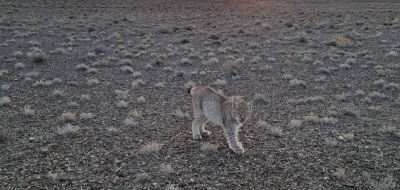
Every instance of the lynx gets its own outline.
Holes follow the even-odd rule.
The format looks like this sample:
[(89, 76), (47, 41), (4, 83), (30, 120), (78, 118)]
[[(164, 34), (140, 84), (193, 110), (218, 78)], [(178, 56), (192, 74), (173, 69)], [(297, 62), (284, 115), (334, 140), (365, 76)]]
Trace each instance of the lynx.
[(192, 123), (192, 127), (193, 139), (202, 139), (202, 135), (209, 136), (211, 133), (204, 128), (207, 122), (209, 121), (217, 125), (222, 126), (225, 136), (227, 139), (230, 148), (237, 154), (244, 154), (244, 149), (242, 145), (238, 140), (238, 133), (239, 129), (246, 121), (252, 109), (252, 102), (246, 102), (239, 100), (236, 98), (229, 99), (209, 87), (194, 87), (189, 90), (189, 92), (192, 96), (192, 104), (194, 115), (194, 119)]

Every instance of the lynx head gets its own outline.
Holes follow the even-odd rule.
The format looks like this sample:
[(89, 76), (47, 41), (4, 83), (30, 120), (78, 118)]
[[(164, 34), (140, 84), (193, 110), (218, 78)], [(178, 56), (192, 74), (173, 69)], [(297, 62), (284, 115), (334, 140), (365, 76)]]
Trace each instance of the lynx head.
[(250, 102), (246, 102), (239, 99), (235, 97), (233, 99), (233, 108), (234, 115), (236, 118), (240, 123), (244, 123), (249, 117), (252, 111), (252, 107), (253, 103), (252, 101)]

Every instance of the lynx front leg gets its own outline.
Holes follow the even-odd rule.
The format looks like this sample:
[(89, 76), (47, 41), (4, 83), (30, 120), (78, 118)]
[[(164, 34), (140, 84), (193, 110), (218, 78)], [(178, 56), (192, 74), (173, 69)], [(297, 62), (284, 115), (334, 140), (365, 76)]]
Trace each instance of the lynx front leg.
[(205, 116), (201, 115), (202, 116), (197, 115), (193, 121), (192, 123), (192, 127), (193, 139), (197, 140), (202, 139), (201, 132), (201, 128), (203, 128), (202, 126), (206, 121), (206, 120)]
[(232, 149), (236, 154), (240, 154), (239, 155), (244, 153), (244, 149), (241, 143), (239, 142), (238, 141), (238, 131), (239, 127), (224, 127), (224, 132), (228, 142), (230, 149)]
[(207, 120), (205, 120), (201, 125), (200, 130), (201, 134), (205, 136), (210, 136), (211, 134), (211, 132), (207, 130), (205, 130), (205, 126), (207, 122)]

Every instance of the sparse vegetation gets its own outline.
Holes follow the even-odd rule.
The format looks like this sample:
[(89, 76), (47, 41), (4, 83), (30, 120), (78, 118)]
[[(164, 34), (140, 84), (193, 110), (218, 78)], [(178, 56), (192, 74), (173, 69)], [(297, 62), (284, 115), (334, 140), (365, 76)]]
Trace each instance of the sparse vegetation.
[(49, 56), (44, 52), (40, 49), (35, 49), (34, 51), (30, 52), (27, 53), (28, 58), (29, 58), (35, 63), (41, 63), (45, 62), (48, 58)]
[(203, 143), (201, 146), (201, 151), (208, 155), (210, 155), (216, 153), (218, 149), (218, 147), (219, 146), (208, 143)]
[(80, 128), (79, 126), (75, 126), (70, 124), (66, 124), (66, 125), (62, 127), (58, 127), (57, 130), (57, 134), (60, 135), (64, 136), (69, 134), (73, 134), (77, 133), (77, 132)]
[(31, 109), (32, 108), (28, 105), (25, 105), (23, 111), (24, 115), (27, 116), (33, 116), (35, 112), (35, 110)]
[(5, 96), (3, 97), (1, 97), (0, 100), (0, 106), (5, 106), (11, 103), (11, 99), (9, 97)]
[(60, 119), (63, 123), (64, 122), (76, 121), (76, 114), (71, 112), (65, 112), (61, 114)]
[(159, 152), (161, 149), (161, 144), (154, 142), (150, 143), (149, 143), (143, 146), (139, 151), (140, 154), (145, 154), (149, 155), (150, 154), (154, 154), (159, 153)]
[(338, 179), (342, 180), (346, 178), (345, 171), (344, 169), (340, 168), (338, 169), (337, 170), (337, 171), (333, 173), (333, 176), (337, 179)]

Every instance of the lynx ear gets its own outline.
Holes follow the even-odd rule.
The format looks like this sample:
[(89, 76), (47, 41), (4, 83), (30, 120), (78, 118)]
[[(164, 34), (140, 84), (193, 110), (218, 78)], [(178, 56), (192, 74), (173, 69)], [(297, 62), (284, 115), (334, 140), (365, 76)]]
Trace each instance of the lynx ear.
[(239, 104), (239, 103), (235, 96), (234, 96), (232, 100), (232, 102), (233, 108), (237, 108)]
[(251, 102), (247, 102), (247, 106), (250, 111), (251, 112), (252, 112), (253, 106), (253, 99)]
[(253, 106), (253, 100), (248, 102), (247, 101), (247, 105), (251, 110)]

